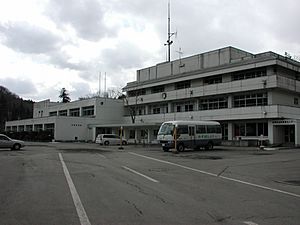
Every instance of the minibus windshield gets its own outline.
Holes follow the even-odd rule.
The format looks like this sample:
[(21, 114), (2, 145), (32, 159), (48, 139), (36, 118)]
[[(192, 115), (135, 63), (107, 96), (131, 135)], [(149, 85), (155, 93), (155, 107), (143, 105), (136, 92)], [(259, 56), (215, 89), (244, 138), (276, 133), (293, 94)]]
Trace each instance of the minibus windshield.
[(158, 131), (158, 135), (173, 135), (173, 133), (174, 125), (171, 123), (164, 123), (160, 128), (159, 133)]

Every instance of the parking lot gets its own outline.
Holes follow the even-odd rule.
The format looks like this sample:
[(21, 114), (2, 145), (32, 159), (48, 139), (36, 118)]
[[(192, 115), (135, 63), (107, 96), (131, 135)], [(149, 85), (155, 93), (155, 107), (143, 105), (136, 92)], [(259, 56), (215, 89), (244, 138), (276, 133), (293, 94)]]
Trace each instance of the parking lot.
[(170, 152), (163, 152), (159, 146), (138, 146), (126, 145), (123, 150), (116, 146), (102, 146), (94, 144), (78, 143), (31, 143), (20, 151), (0, 150), (0, 212), (1, 224), (231, 224), (266, 225), (299, 224), (300, 218), (299, 210), (300, 206), (300, 149), (284, 149), (272, 151), (262, 151), (255, 148), (243, 148), (217, 147), (212, 151), (188, 151), (177, 154)]

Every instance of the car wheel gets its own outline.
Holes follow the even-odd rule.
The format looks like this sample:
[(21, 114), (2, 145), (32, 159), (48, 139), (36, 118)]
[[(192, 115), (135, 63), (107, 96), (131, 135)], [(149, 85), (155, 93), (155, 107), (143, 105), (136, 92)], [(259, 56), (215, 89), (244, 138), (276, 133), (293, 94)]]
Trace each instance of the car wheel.
[(104, 144), (105, 145), (109, 145), (109, 141), (105, 141)]
[(127, 145), (127, 141), (122, 141), (122, 145)]
[(11, 149), (16, 150), (20, 150), (21, 146), (20, 144), (14, 144), (13, 148)]
[(181, 143), (177, 145), (177, 149), (179, 152), (183, 152), (185, 149), (185, 147), (183, 143)]

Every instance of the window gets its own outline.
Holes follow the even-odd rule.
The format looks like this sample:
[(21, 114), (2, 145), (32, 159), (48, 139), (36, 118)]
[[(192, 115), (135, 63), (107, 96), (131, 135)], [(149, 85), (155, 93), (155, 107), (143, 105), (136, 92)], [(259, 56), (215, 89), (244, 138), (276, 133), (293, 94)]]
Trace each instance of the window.
[(175, 90), (182, 89), (190, 88), (191, 86), (191, 81), (190, 80), (188, 81), (184, 81), (175, 83)]
[(258, 137), (262, 135), (264, 136), (268, 136), (268, 124), (266, 123), (241, 123), (239, 124), (234, 124), (234, 134), (235, 136), (239, 136)]
[(94, 106), (89, 106), (85, 107), (82, 107), (82, 116), (93, 116), (94, 114)]
[(206, 126), (204, 125), (196, 125), (196, 133), (199, 134), (206, 133)]
[(186, 104), (185, 107), (185, 112), (192, 111), (193, 111), (193, 104)]
[(145, 89), (141, 89), (139, 90), (129, 91), (128, 94), (129, 97), (133, 97), (137, 96), (144, 95), (146, 94), (146, 90)]
[(162, 85), (160, 86), (153, 87), (152, 86), (151, 91), (152, 94), (157, 93), (164, 92), (165, 90), (164, 86)]
[(57, 116), (57, 111), (52, 111), (54, 112), (49, 112), (49, 116)]
[(69, 111), (69, 115), (75, 117), (79, 117), (80, 115), (80, 109), (78, 108), (73, 108), (75, 109), (70, 109)]
[(150, 112), (153, 114), (159, 114), (168, 113), (168, 105), (166, 104), (156, 104), (158, 105), (154, 105), (150, 106)]
[(257, 136), (263, 135), (264, 136), (268, 136), (268, 123), (258, 123), (257, 126), (258, 129)]
[(256, 106), (260, 106), (267, 105), (268, 104), (268, 100), (267, 93), (258, 93), (254, 94), (249, 94), (234, 96), (233, 99), (233, 107), (245, 107)]
[(175, 112), (185, 112), (194, 111), (194, 102), (192, 101), (187, 101), (183, 102), (177, 102), (173, 103), (172, 107), (172, 111)]
[(188, 126), (186, 125), (179, 125), (177, 129), (177, 134), (188, 134)]
[(222, 140), (228, 140), (228, 124), (226, 123), (222, 124), (221, 123), (222, 135)]
[(154, 109), (153, 107), (153, 114), (160, 114), (160, 108), (159, 107), (155, 107)]
[(207, 133), (221, 133), (221, 127), (217, 125), (207, 125)]
[(59, 116), (67, 116), (67, 110), (60, 110), (58, 113)]
[(130, 130), (129, 133), (129, 139), (134, 139), (135, 137), (135, 130)]
[(210, 110), (217, 109), (228, 108), (228, 98), (226, 97), (223, 97), (219, 98), (203, 99), (199, 100), (199, 110)]
[(0, 140), (5, 141), (9, 141), (9, 139), (8, 138), (4, 136), (0, 136)]
[(241, 80), (254, 78), (259, 77), (266, 76), (266, 68), (259, 68), (261, 69), (248, 70), (236, 72), (232, 74), (232, 79), (233, 81), (237, 80)]
[(208, 85), (213, 84), (222, 83), (222, 76), (214, 76), (210, 77), (204, 78), (204, 85)]
[(256, 130), (256, 125), (258, 124), (254, 123), (246, 123), (246, 136), (258, 136)]
[(140, 133), (141, 134), (141, 138), (142, 138), (146, 139), (148, 135), (147, 131), (145, 130), (141, 130)]

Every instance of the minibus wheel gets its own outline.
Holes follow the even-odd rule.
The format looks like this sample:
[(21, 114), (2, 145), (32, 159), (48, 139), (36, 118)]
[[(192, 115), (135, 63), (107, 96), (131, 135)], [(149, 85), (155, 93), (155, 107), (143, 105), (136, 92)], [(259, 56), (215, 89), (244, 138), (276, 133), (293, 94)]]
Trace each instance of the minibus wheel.
[(163, 151), (166, 152), (170, 151), (169, 150), (169, 148), (167, 147), (163, 147)]
[(206, 150), (213, 150), (213, 143), (211, 142), (209, 142), (205, 147)]
[(181, 143), (177, 145), (177, 149), (179, 152), (183, 152), (185, 149), (185, 147), (183, 143)]

